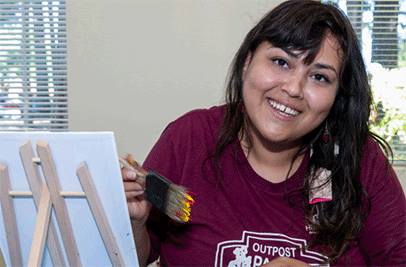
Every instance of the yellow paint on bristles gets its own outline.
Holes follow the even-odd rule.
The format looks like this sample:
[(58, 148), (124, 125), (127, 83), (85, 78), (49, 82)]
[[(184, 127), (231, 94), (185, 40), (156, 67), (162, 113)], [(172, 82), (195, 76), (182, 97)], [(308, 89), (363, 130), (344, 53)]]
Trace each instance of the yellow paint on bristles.
[(193, 205), (195, 201), (193, 199), (189, 194), (187, 194), (185, 195), (186, 199), (183, 203), (183, 212), (181, 212), (181, 219), (185, 222), (189, 221), (190, 214), (191, 210), (191, 205)]
[(195, 202), (192, 197), (188, 194), (186, 194), (186, 197), (191, 203), (192, 204)]

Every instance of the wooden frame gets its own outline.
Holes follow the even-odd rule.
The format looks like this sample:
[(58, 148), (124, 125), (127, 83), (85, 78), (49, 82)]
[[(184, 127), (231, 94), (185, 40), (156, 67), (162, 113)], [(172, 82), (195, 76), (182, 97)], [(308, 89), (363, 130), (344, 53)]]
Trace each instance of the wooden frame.
[[(114, 266), (138, 265), (135, 246), (132, 236), (131, 226), (128, 216), (127, 227), (130, 231), (125, 236), (126, 242), (132, 249), (122, 253), (123, 249), (118, 244), (118, 239), (111, 226), (111, 218), (106, 215), (103, 202), (100, 198), (97, 190), (98, 184), (93, 180), (86, 161), (81, 162), (75, 171), (83, 191), (63, 191), (59, 178), (58, 173), (51, 150), (51, 144), (38, 138), (37, 145), (37, 150), (39, 157), (35, 157), (30, 140), (24, 141), (19, 148), (21, 159), (31, 191), (27, 190), (15, 191), (11, 190), (12, 175), (9, 174), (9, 166), (2, 162), (0, 154), (0, 184), (1, 188), (0, 197), (5, 231), (7, 236), (8, 245), (6, 250), (4, 244), (0, 244), (3, 252), (6, 264), (13, 266), (25, 266), (28, 258), (28, 266), (50, 265), (57, 266), (66, 266), (65, 258), (70, 266), (84, 266), (94, 262), (88, 259), (84, 264), (80, 258), (86, 258), (87, 254), (80, 252), (77, 246), (77, 240), (82, 239), (75, 234), (65, 198), (85, 199), (91, 212), (109, 259), (109, 263)], [(18, 234), (22, 231), (18, 226), (18, 218), (16, 218), (13, 198), (32, 198), (38, 211), (35, 221), (35, 229), (32, 236), (32, 244), (28, 254), (21, 251), (21, 242), (27, 243), (26, 237)], [(47, 245), (49, 252), (48, 260), (44, 263), (42, 258)], [(115, 170), (119, 172), (118, 157), (116, 163), (112, 162)], [(125, 198), (123, 188), (120, 194)], [(122, 214), (124, 220), (128, 214)], [(39, 169), (44, 173), (42, 178)], [(60, 235), (62, 242), (58, 239)], [(37, 165), (41, 163), (41, 168)]]

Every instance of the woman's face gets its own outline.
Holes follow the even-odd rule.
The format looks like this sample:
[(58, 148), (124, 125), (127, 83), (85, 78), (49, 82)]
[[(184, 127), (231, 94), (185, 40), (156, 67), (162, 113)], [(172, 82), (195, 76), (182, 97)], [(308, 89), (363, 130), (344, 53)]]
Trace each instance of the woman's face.
[(339, 52), (340, 48), (336, 38), (328, 35), (322, 43), (319, 53), (310, 65), (306, 65), (303, 61), (307, 54), (293, 50), (284, 50), (274, 46), (267, 42), (261, 43), (255, 52), (247, 57), (243, 71), (243, 98), (245, 109), (250, 120), (248, 127), (253, 138), (272, 143), (279, 143), (287, 146), (291, 144), (296, 146), (301, 144), (302, 137), (318, 127), (326, 118), (334, 102), (338, 88), (340, 71), (342, 62)]

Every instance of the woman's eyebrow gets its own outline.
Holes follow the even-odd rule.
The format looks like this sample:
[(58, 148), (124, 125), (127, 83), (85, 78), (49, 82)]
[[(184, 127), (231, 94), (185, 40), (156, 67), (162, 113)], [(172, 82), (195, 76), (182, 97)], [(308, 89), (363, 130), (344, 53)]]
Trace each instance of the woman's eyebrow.
[(314, 64), (316, 68), (321, 69), (329, 69), (333, 71), (337, 74), (337, 73), (336, 69), (332, 66), (327, 64), (320, 63), (316, 63)]
[(281, 48), (282, 50), (290, 56), (296, 58), (297, 58), (303, 53), (297, 52), (295, 53), (291, 50), (287, 48)]
[(292, 57), (297, 58), (303, 53), (300, 52), (293, 52), (293, 51), (289, 49), (284, 47), (280, 47), (274, 46), (271, 45), (268, 49), (280, 49), (282, 50), (287, 54)]

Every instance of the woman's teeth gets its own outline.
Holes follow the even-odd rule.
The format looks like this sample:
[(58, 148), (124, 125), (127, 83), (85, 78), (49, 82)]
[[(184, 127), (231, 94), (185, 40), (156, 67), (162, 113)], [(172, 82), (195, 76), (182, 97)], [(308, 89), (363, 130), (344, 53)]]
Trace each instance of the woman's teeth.
[(280, 104), (272, 100), (269, 100), (270, 105), (276, 109), (277, 110), (284, 115), (295, 116), (299, 114), (299, 111), (293, 109), (282, 104)]

